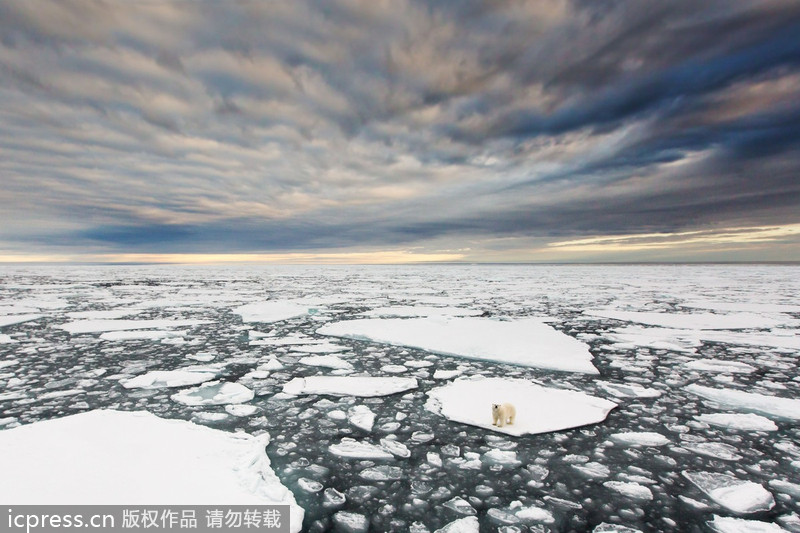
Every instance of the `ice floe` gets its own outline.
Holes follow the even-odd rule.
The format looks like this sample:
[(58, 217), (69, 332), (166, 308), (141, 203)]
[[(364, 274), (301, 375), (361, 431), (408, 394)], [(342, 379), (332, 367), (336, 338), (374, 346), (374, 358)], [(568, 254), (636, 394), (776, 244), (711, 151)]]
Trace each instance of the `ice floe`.
[(417, 388), (418, 384), (416, 378), (394, 377), (348, 376), (311, 376), (303, 378), (294, 378), (283, 386), (283, 392), (290, 395), (313, 394), (323, 394), (337, 396), (354, 396), (369, 397), (390, 395)]
[(770, 510), (775, 504), (772, 494), (761, 485), (750, 481), (742, 480), (730, 475), (710, 472), (684, 472), (683, 475), (713, 501), (731, 511), (738, 514), (746, 514)]
[(317, 356), (310, 356), (299, 359), (298, 363), (308, 366), (312, 366), (344, 370), (353, 370), (353, 365), (346, 361), (336, 356), (330, 355), (319, 355)]
[(710, 528), (719, 533), (789, 533), (787, 530), (774, 523), (730, 517), (723, 517), (716, 514), (712, 520), (707, 522)]
[(756, 368), (748, 364), (740, 362), (709, 358), (709, 359), (696, 360), (685, 363), (684, 366), (690, 369), (702, 371), (728, 373), (750, 373), (755, 372)]
[(620, 432), (609, 435), (611, 441), (620, 444), (634, 446), (652, 446), (654, 447), (667, 445), (672, 441), (660, 433), (654, 432)]
[(604, 391), (618, 398), (655, 398), (661, 396), (661, 391), (651, 388), (647, 388), (641, 385), (634, 383), (613, 383), (605, 381), (597, 381), (596, 384)]
[[(617, 404), (608, 400), (595, 397), (579, 392), (540, 386), (526, 380), (499, 378), (460, 378), (446, 385), (430, 390), (426, 408), (454, 421), (512, 435), (544, 433), (601, 422)], [(492, 426), (492, 403), (513, 403), (517, 409), (515, 424), (502, 427)]]
[(291, 530), (300, 531), (304, 512), (296, 503), (291, 492), (282, 485), (272, 470), (264, 449), (270, 437), (266, 434), (256, 437), (241, 433), (224, 432), (184, 421), (163, 419), (149, 413), (98, 410), (35, 423), (0, 431), (0, 467), (4, 481), (0, 486), (0, 499), (11, 505), (37, 504), (170, 505), (236, 504), (241, 505), (290, 504), (292, 510)]
[(649, 501), (653, 499), (652, 491), (646, 486), (634, 482), (614, 481), (607, 481), (602, 484), (607, 488), (608, 488), (628, 498), (635, 500)]
[(485, 318), (410, 318), (406, 319), (360, 319), (327, 324), (316, 331), (321, 334), (424, 349), (433, 353), (572, 372), (599, 373), (592, 363), (592, 356), (586, 344), (555, 329), (541, 319), (531, 318), (501, 321)]
[(759, 414), (780, 419), (795, 420), (800, 420), (800, 399), (785, 398), (765, 395), (730, 389), (719, 389), (692, 384), (686, 387), (687, 391), (712, 401), (724, 407), (739, 411)]
[(449, 523), (445, 526), (435, 531), (434, 533), (479, 533), (479, 523), (477, 517), (471, 516), (466, 516), (468, 517), (461, 518)]
[(348, 409), (347, 413), (348, 421), (350, 424), (366, 432), (371, 432), (373, 427), (376, 415), (367, 405), (357, 405)]
[(719, 427), (731, 430), (748, 431), (774, 431), (778, 430), (778, 426), (771, 420), (765, 417), (751, 413), (715, 413), (711, 414), (696, 415), (695, 419), (713, 426)]
[(382, 447), (367, 442), (363, 442), (347, 437), (343, 437), (339, 443), (335, 444), (331, 444), (328, 448), (329, 452), (335, 455), (342, 457), (360, 459), (393, 459), (394, 455)]
[(472, 309), (453, 307), (408, 306), (395, 306), (391, 307), (381, 307), (372, 309), (361, 314), (370, 317), (445, 317), (450, 316), (454, 317), (477, 316), (481, 315), (483, 311)]
[(248, 402), (254, 398), (254, 392), (241, 384), (221, 381), (205, 383), (197, 387), (180, 391), (171, 396), (172, 400), (185, 405), (195, 406), (206, 405), (213, 405), (236, 404)]
[(149, 330), (136, 330), (134, 331), (116, 331), (103, 333), (99, 336), (101, 340), (112, 341), (145, 340), (158, 340), (177, 339), (185, 332), (178, 332), (158, 330), (153, 331)]
[(309, 305), (292, 301), (278, 300), (280, 301), (270, 301), (248, 304), (234, 309), (233, 313), (240, 315), (244, 323), (272, 323), (307, 315), (310, 309)]
[(130, 389), (136, 388), (151, 389), (186, 386), (191, 385), (195, 385), (215, 379), (218, 373), (217, 370), (207, 367), (201, 367), (167, 371), (151, 371), (122, 382), (123, 387)]
[(42, 318), (43, 315), (39, 314), (22, 314), (20, 315), (10, 315), (0, 316), (0, 327), (23, 323), (35, 320)]

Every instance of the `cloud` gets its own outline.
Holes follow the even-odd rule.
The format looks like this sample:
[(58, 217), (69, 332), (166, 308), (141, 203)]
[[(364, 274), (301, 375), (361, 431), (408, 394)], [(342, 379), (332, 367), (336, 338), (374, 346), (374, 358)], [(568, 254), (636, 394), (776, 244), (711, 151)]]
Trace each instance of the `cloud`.
[(178, 254), (350, 253), (360, 246), (376, 251), (468, 247), (477, 242), (488, 251), (507, 238), (541, 251), (548, 240), (789, 225), (799, 223), (800, 119), (800, 7), (794, 2), (672, 2), (655, 7), (634, 2), (561, 1), (451, 4), (424, 1), (364, 2), (112, 3), (72, 0), (0, 3), (0, 206), (14, 222), (0, 229), (0, 249), (36, 254)]

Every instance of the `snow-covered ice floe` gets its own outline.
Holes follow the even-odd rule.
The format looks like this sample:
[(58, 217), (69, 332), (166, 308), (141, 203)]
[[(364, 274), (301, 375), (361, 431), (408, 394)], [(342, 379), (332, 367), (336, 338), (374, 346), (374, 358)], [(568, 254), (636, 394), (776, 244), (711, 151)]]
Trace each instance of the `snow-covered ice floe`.
[(233, 312), (241, 316), (244, 323), (271, 323), (291, 319), (309, 314), (310, 309), (309, 305), (291, 301), (281, 300), (248, 304), (234, 309)]
[(170, 396), (172, 400), (182, 404), (191, 406), (210, 405), (238, 404), (248, 402), (254, 398), (254, 392), (241, 384), (228, 382), (209, 382), (194, 388), (183, 390)]
[[(426, 408), (454, 421), (516, 436), (549, 432), (602, 422), (613, 408), (617, 407), (616, 403), (579, 392), (545, 387), (520, 379), (490, 378), (460, 378), (448, 384), (429, 391)], [(516, 419), (513, 425), (492, 426), (492, 403), (510, 403), (516, 406)]]
[(743, 412), (755, 413), (774, 418), (792, 420), (800, 420), (800, 399), (785, 398), (765, 395), (730, 389), (719, 389), (692, 384), (686, 387), (687, 391), (712, 401), (724, 407)]
[(418, 384), (416, 378), (395, 377), (348, 376), (311, 376), (303, 378), (295, 378), (283, 385), (283, 392), (290, 395), (313, 394), (323, 394), (337, 396), (356, 396), (369, 397), (390, 395), (417, 388)]
[(711, 529), (719, 533), (789, 533), (787, 530), (774, 523), (730, 517), (724, 517), (715, 515), (713, 520), (707, 522)]
[(107, 332), (100, 335), (100, 340), (113, 341), (144, 340), (158, 340), (175, 339), (182, 336), (183, 332), (177, 332), (161, 330), (135, 330), (133, 331), (119, 331)]
[(477, 316), (482, 315), (483, 311), (472, 309), (453, 307), (408, 306), (392, 306), (388, 307), (381, 307), (372, 309), (361, 314), (365, 316), (374, 317), (431, 317), (454, 316)]
[(696, 360), (685, 363), (684, 366), (693, 370), (712, 372), (729, 373), (743, 373), (748, 374), (754, 372), (756, 368), (748, 364), (740, 362), (709, 358), (707, 359)]
[(596, 381), (597, 385), (603, 390), (609, 394), (618, 398), (653, 398), (660, 397), (662, 393), (656, 389), (648, 388), (642, 386), (634, 383), (614, 383), (603, 381)]
[(665, 436), (660, 433), (654, 432), (620, 432), (610, 435), (609, 437), (613, 442), (624, 445), (637, 446), (663, 446), (669, 444), (671, 441)]
[(216, 369), (209, 367), (191, 367), (183, 369), (168, 371), (151, 371), (122, 382), (123, 387), (130, 389), (135, 388), (151, 389), (177, 387), (200, 384), (215, 379), (218, 373)]
[(739, 514), (748, 514), (773, 509), (775, 502), (772, 494), (761, 485), (750, 481), (742, 480), (730, 475), (710, 472), (683, 472), (684, 477), (697, 487), (712, 500), (732, 512)]
[(0, 500), (9, 504), (63, 504), (187, 505), (242, 504), (246, 505), (287, 504), (291, 506), (291, 530), (300, 532), (304, 511), (297, 505), (292, 493), (282, 484), (273, 471), (265, 451), (269, 438), (267, 434), (257, 436), (221, 431), (180, 420), (163, 419), (145, 411), (131, 412), (96, 410), (0, 431), (0, 469), (3, 473), (3, 481), (0, 485)]
[(99, 320), (78, 320), (55, 326), (56, 328), (64, 330), (71, 334), (95, 333), (121, 331), (145, 329), (155, 329), (198, 325), (210, 323), (205, 320), (183, 319), (120, 320), (106, 319)]
[(592, 363), (592, 356), (586, 344), (555, 329), (539, 318), (530, 318), (510, 320), (497, 320), (486, 318), (472, 318), (439, 317), (433, 318), (359, 319), (328, 324), (316, 330), (320, 334), (418, 348), (440, 354), (555, 370), (597, 374), (597, 370)]
[(0, 327), (22, 323), (39, 319), (44, 315), (38, 314), (23, 314), (19, 315), (10, 315), (0, 316)]

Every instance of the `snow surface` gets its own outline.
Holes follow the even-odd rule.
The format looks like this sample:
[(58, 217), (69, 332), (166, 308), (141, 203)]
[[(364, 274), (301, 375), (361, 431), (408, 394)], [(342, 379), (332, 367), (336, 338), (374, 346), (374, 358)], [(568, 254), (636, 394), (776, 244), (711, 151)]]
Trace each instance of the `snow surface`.
[(311, 394), (323, 394), (337, 396), (357, 396), (368, 397), (389, 395), (417, 388), (418, 384), (417, 380), (413, 378), (395, 377), (343, 376), (310, 376), (305, 378), (294, 378), (283, 386), (283, 392), (290, 395)]
[(800, 399), (787, 398), (771, 396), (731, 389), (718, 389), (694, 384), (685, 387), (687, 391), (712, 401), (724, 407), (739, 411), (759, 414), (769, 417), (796, 421), (800, 419)]
[(464, 318), (359, 319), (328, 324), (316, 330), (319, 334), (420, 348), (434, 353), (556, 370), (597, 374), (597, 370), (592, 364), (592, 357), (587, 345), (551, 327), (541, 319), (531, 318), (501, 321), (490, 318)]
[(0, 469), (3, 473), (3, 481), (0, 485), (0, 500), (10, 505), (43, 504), (75, 505), (80, 504), (115, 505), (194, 505), (235, 504), (242, 505), (291, 504), (292, 531), (301, 531), (303, 512), (289, 490), (283, 486), (272, 470), (264, 449), (270, 438), (266, 433), (258, 436), (215, 430), (184, 421), (163, 419), (144, 411), (128, 412), (108, 410), (97, 410), (0, 431)]
[[(429, 400), (424, 407), (451, 420), (515, 436), (544, 433), (602, 422), (613, 408), (617, 407), (616, 403), (579, 392), (545, 387), (518, 379), (492, 378), (459, 378), (453, 382), (428, 392)], [(513, 425), (493, 426), (491, 405), (495, 403), (510, 403), (516, 406), (517, 416)]]

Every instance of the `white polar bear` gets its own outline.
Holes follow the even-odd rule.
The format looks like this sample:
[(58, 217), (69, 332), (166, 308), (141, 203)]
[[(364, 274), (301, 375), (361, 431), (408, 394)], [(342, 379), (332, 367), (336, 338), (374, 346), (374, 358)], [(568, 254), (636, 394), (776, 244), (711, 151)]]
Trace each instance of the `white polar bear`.
[(504, 427), (505, 424), (513, 425), (516, 414), (516, 409), (512, 404), (508, 403), (502, 404), (492, 404), (492, 411), (493, 421), (492, 425), (495, 425), (499, 427)]

